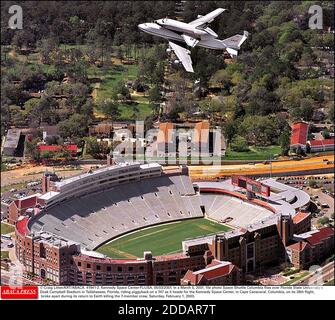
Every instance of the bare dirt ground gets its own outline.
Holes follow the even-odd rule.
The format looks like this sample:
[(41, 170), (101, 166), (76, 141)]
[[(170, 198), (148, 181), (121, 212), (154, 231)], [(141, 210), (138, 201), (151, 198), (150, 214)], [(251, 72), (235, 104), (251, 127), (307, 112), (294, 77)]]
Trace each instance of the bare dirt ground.
[(61, 177), (68, 177), (76, 175), (90, 168), (90, 165), (84, 165), (79, 169), (70, 169), (67, 167), (59, 167), (37, 166), (28, 166), (3, 172), (1, 172), (1, 188), (8, 185), (15, 184), (23, 182), (35, 181), (41, 179), (43, 174), (46, 170), (57, 173)]

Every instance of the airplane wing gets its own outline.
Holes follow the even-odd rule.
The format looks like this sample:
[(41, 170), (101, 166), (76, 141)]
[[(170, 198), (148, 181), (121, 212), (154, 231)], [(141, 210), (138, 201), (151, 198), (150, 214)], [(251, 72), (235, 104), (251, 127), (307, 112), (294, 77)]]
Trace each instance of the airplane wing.
[(223, 12), (227, 10), (226, 9), (220, 8), (217, 9), (211, 12), (206, 15), (199, 18), (189, 23), (191, 25), (196, 27), (200, 27), (206, 24), (208, 24), (210, 23), (218, 16)]
[(184, 67), (187, 72), (194, 72), (190, 55), (190, 51), (170, 41), (169, 44), (172, 49), (175, 53), (178, 58), (182, 63)]
[(222, 40), (222, 43), (228, 47), (234, 49), (240, 49), (241, 46), (245, 41), (248, 37), (249, 35), (247, 31), (246, 32), (245, 30), (243, 35), (235, 35), (229, 38)]

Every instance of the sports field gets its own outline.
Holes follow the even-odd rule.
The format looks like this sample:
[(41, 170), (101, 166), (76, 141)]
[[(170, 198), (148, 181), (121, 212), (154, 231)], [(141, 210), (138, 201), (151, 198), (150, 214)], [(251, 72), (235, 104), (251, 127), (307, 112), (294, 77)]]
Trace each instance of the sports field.
[(98, 248), (97, 251), (113, 258), (132, 258), (143, 257), (143, 251), (151, 251), (155, 255), (160, 255), (179, 252), (182, 250), (181, 244), (183, 240), (201, 236), (205, 236), (211, 234), (222, 231), (227, 231), (231, 229), (226, 226), (203, 218), (194, 219), (175, 222), (146, 228), (129, 234), (114, 240)]

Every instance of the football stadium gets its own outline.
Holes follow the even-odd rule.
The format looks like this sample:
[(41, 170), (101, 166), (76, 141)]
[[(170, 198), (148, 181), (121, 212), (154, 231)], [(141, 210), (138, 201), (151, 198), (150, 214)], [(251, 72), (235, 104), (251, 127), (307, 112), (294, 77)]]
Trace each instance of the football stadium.
[[(210, 267), (217, 268), (217, 261), (230, 282), (238, 283), (246, 272), (256, 272), (259, 260), (272, 262), (280, 259), (283, 238), (287, 243), (295, 233), (307, 232), (310, 225), (310, 215), (306, 210), (310, 200), (308, 195), (304, 192), (271, 179), (255, 180), (241, 176), (219, 181), (191, 181), (187, 167), (163, 168), (158, 164), (123, 163), (105, 167), (63, 180), (51, 181), (49, 176), (45, 175), (42, 181), (42, 193), (35, 196), (30, 213), (19, 217), (16, 226), (16, 252), (19, 259), (25, 266), (27, 272), (55, 284), (114, 285), (180, 284), (188, 273)], [(255, 249), (252, 257), (242, 258), (247, 247), (259, 241), (260, 251)], [(239, 275), (230, 278), (230, 273)]]

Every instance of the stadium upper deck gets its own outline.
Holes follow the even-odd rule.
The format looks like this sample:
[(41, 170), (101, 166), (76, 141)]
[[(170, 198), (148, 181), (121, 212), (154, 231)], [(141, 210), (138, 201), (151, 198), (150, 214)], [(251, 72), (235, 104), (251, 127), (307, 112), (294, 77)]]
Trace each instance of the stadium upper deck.
[[(196, 192), (188, 175), (179, 173), (173, 174), (162, 174), (159, 165), (130, 165), (126, 166), (113, 167), (108, 170), (100, 170), (89, 183), (85, 181), (92, 176), (89, 174), (81, 175), (81, 180), (77, 177), (68, 179), (56, 184), (60, 191), (46, 194), (42, 199), (46, 200), (46, 205), (40, 214), (30, 220), (28, 228), (35, 233), (46, 231), (75, 241), (82, 244), (84, 248), (91, 250), (111, 239), (120, 235), (134, 230), (161, 223), (199, 217), (203, 217), (200, 196)], [(107, 178), (106, 173), (111, 173)], [(83, 178), (85, 183), (80, 183)], [(71, 185), (70, 189), (64, 188)], [(107, 180), (107, 186), (105, 186), (105, 180)], [(81, 186), (86, 191), (81, 190)]]

